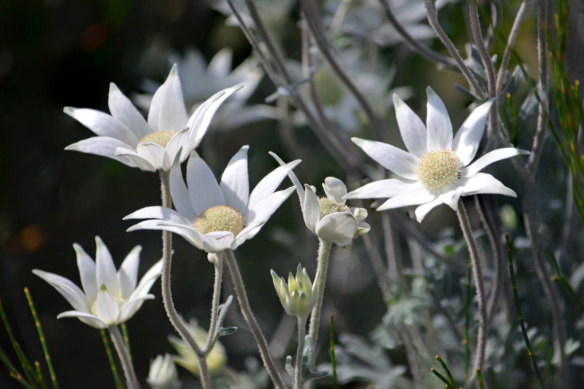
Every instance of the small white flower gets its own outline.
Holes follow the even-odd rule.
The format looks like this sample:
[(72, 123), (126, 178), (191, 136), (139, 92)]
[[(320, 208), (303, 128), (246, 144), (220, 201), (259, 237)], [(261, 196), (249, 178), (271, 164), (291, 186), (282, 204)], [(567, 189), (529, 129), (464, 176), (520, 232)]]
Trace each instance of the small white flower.
[(93, 109), (65, 107), (63, 111), (94, 132), (97, 136), (80, 141), (66, 147), (66, 150), (74, 150), (109, 157), (131, 167), (137, 167), (144, 171), (169, 170), (178, 157), (180, 163), (186, 159), (192, 150), (198, 146), (206, 132), (215, 112), (228, 97), (243, 86), (239, 85), (220, 91), (201, 104), (189, 118), (186, 111), (176, 65), (172, 69), (167, 79), (154, 94), (146, 121), (137, 109), (115, 84), (110, 84), (108, 103), (111, 115)]
[[(347, 192), (345, 184), (340, 180), (334, 177), (327, 177), (322, 185), (326, 196), (319, 199), (315, 193), (315, 188), (306, 184), (304, 189), (294, 173), (290, 171), (289, 176), (296, 188), (300, 203), (304, 220), (308, 229), (324, 241), (342, 246), (349, 245), (355, 237), (367, 233), (370, 229), (369, 223), (364, 222), (367, 216), (367, 211), (363, 208), (356, 208), (350, 209), (346, 204), (345, 196)], [(276, 154), (270, 153), (281, 165), (285, 164)]]
[(285, 177), (301, 160), (297, 160), (273, 170), (259, 182), (250, 194), (249, 191), (247, 153), (250, 146), (244, 146), (231, 158), (221, 178), (221, 183), (217, 182), (210, 168), (195, 151), (188, 160), (186, 176), (188, 187), (184, 182), (180, 165), (170, 171), (170, 188), (173, 202), (177, 211), (158, 206), (142, 208), (123, 219), (149, 219), (130, 227), (128, 231), (144, 229), (165, 230), (179, 234), (196, 247), (207, 252), (218, 252), (228, 249), (234, 250), (244, 242), (254, 237), (275, 211), (288, 197), (294, 191), (293, 187), (283, 190), (275, 191)]
[(177, 369), (170, 354), (163, 355), (159, 355), (150, 363), (150, 367), (147, 379), (146, 380), (152, 389), (169, 389), (176, 388), (179, 386)]
[(96, 235), (96, 262), (77, 244), (73, 245), (76, 253), (81, 282), (83, 290), (64, 277), (51, 273), (35, 269), (33, 273), (49, 283), (70, 303), (74, 310), (61, 313), (56, 318), (71, 317), (76, 317), (83, 322), (95, 328), (102, 329), (125, 322), (133, 316), (141, 306), (144, 300), (154, 298), (154, 296), (148, 293), (152, 285), (161, 274), (162, 264), (161, 260), (151, 267), (137, 285), (137, 278), (141, 246), (137, 246), (128, 254), (117, 272), (109, 250), (100, 238)]
[(484, 168), (494, 162), (529, 152), (514, 148), (503, 148), (490, 151), (472, 163), (478, 149), (484, 130), (485, 124), (492, 102), (483, 103), (471, 113), (453, 138), (451, 121), (443, 102), (429, 86), (427, 92), (428, 98), (426, 127), (418, 116), (396, 95), (394, 96), (397, 120), (401, 135), (408, 152), (404, 151), (389, 144), (357, 138), (351, 138), (363, 151), (385, 168), (396, 174), (399, 178), (381, 180), (370, 183), (343, 196), (348, 199), (390, 198), (377, 208), (378, 211), (419, 204), (415, 211), (416, 219), (421, 222), (429, 211), (442, 203), (457, 211), (459, 197), (483, 193), (498, 194), (516, 197), (516, 193), (489, 174), (479, 172)]
[(288, 284), (283, 277), (278, 276), (272, 269), (271, 274), (275, 288), (281, 303), (284, 309), (288, 315), (306, 318), (316, 303), (316, 294), (313, 293), (313, 285), (305, 269), (298, 264), (295, 278), (290, 272), (288, 278)]

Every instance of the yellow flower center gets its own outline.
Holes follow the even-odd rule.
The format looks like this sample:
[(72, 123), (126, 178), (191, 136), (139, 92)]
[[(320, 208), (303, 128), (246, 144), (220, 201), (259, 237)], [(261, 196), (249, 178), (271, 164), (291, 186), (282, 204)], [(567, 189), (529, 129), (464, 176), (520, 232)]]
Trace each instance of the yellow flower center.
[(327, 197), (322, 197), (318, 200), (320, 211), (320, 219), (327, 215), (334, 213), (341, 212), (350, 212), (350, 208), (344, 204), (341, 203)]
[(224, 205), (219, 205), (210, 208), (201, 213), (195, 220), (194, 224), (194, 228), (202, 234), (218, 231), (229, 231), (235, 236), (242, 231), (245, 225), (245, 221), (243, 215), (236, 209), (232, 207)]
[(422, 158), (416, 169), (416, 174), (419, 181), (428, 189), (439, 189), (445, 186), (453, 183), (460, 179), (460, 172), (461, 164), (460, 160), (453, 151), (447, 150), (440, 150), (426, 153)]
[(151, 143), (155, 143), (165, 148), (171, 138), (175, 135), (175, 131), (157, 131), (147, 135), (140, 140), (138, 144), (147, 143), (147, 142)]

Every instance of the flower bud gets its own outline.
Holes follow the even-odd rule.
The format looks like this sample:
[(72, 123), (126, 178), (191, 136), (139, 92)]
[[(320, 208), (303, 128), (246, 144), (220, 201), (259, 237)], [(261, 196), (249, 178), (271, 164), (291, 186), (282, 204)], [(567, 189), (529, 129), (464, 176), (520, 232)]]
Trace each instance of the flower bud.
[(151, 361), (149, 373), (147, 379), (148, 383), (152, 389), (170, 389), (178, 386), (178, 374), (172, 358), (169, 354), (159, 355), (152, 361)]
[(287, 285), (284, 278), (278, 276), (272, 269), (271, 274), (275, 288), (281, 303), (286, 313), (292, 316), (303, 317), (307, 317), (311, 311), (315, 303), (315, 296), (313, 296), (313, 286), (305, 268), (301, 268), (300, 263), (297, 268), (296, 277), (293, 277), (290, 272)]

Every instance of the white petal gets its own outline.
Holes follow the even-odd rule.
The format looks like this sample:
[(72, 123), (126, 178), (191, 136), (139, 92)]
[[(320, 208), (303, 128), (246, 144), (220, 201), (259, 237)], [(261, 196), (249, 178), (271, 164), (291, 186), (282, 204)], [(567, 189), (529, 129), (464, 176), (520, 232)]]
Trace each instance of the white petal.
[(339, 212), (327, 215), (320, 220), (317, 226), (316, 233), (320, 239), (326, 242), (334, 243), (340, 246), (345, 246), (351, 243), (357, 231), (357, 222), (353, 216), (353, 215), (347, 212)]
[(452, 210), (457, 211), (459, 198), (464, 194), (464, 189), (457, 182), (457, 186), (456, 186), (450, 190), (446, 191), (438, 196), (438, 199), (445, 204), (449, 206)]
[(126, 257), (123, 262), (119, 269), (117, 274), (120, 287), (121, 291), (121, 297), (127, 298), (131, 295), (135, 288), (137, 283), (137, 276), (140, 258), (141, 246), (135, 246)]
[(243, 84), (240, 84), (233, 87), (227, 88), (215, 94), (200, 105), (190, 117), (187, 125), (191, 134), (191, 148), (193, 149), (197, 147), (206, 133), (210, 123), (216, 111), (226, 99), (243, 86)]
[(157, 206), (149, 206), (136, 211), (124, 217), (123, 220), (136, 219), (156, 219), (189, 225), (191, 224), (191, 221), (183, 216), (177, 212), (171, 209), (165, 207)]
[(74, 249), (76, 253), (77, 261), (77, 265), (79, 270), (81, 282), (86, 297), (90, 302), (96, 299), (98, 289), (96, 281), (96, 267), (95, 263), (91, 257), (87, 254), (81, 246), (77, 244), (73, 244)]
[(212, 171), (202, 158), (196, 152), (192, 152), (187, 164), (187, 181), (191, 203), (197, 215), (214, 206), (225, 204), (223, 193)]
[(178, 234), (188, 241), (192, 245), (202, 250), (203, 250), (202, 241), (203, 239), (201, 234), (188, 225), (178, 223), (174, 223), (166, 220), (146, 220), (130, 227), (126, 231), (147, 230), (162, 230), (172, 232)]
[(134, 135), (137, 140), (140, 140), (152, 132), (146, 121), (139, 111), (114, 83), (111, 83), (108, 98), (108, 105), (111, 113), (114, 118), (125, 125)]
[(227, 249), (232, 249), (235, 239), (232, 233), (223, 231), (219, 231), (208, 233), (203, 235), (202, 248), (205, 252), (211, 252), (215, 253), (223, 251)]
[(231, 69), (232, 59), (232, 51), (228, 48), (222, 49), (212, 58), (207, 67), (207, 70), (216, 77), (220, 77), (222, 78), (229, 75)]
[(522, 150), (514, 148), (501, 148), (489, 152), (478, 159), (467, 167), (462, 169), (461, 172), (463, 178), (472, 176), (489, 165), (500, 160), (506, 159), (514, 156), (521, 155), (529, 154), (529, 152)]
[(134, 291), (129, 298), (129, 300), (140, 298), (146, 295), (149, 291), (155, 281), (160, 277), (162, 270), (164, 260), (160, 259), (147, 271), (141, 279), (138, 285)]
[(77, 311), (67, 311), (60, 313), (57, 317), (58, 319), (70, 317), (74, 317), (79, 319), (84, 323), (98, 329), (103, 329), (107, 328), (107, 325), (97, 317), (94, 315), (89, 313)]
[(154, 299), (154, 295), (148, 294), (139, 298), (133, 299), (128, 301), (122, 305), (119, 318), (120, 322), (124, 322), (130, 319), (140, 308), (145, 300), (150, 299)]
[(492, 105), (492, 100), (481, 105), (474, 110), (473, 111), (461, 126), (453, 140), (452, 149), (460, 160), (463, 166), (468, 165), (474, 158), (478, 149), (480, 141), (484, 132), (485, 123)]
[(225, 204), (238, 209), (242, 214), (244, 213), (248, 202), (249, 194), (248, 163), (247, 154), (249, 146), (245, 145), (230, 160), (222, 176), (220, 185), (225, 199)]
[(268, 197), (272, 195), (289, 172), (301, 162), (300, 160), (295, 160), (283, 166), (281, 166), (275, 169), (263, 178), (255, 187), (250, 195), (248, 203), (248, 208), (255, 210), (258, 204)]
[(513, 197), (517, 197), (516, 193), (511, 189), (502, 184), (499, 180), (495, 179), (492, 175), (485, 173), (478, 173), (464, 180), (463, 185), (464, 195), (471, 195), (483, 193), (486, 194), (500, 194)]
[(324, 182), (322, 186), (328, 198), (332, 199), (336, 201), (344, 204), (346, 200), (342, 197), (347, 194), (347, 190), (345, 184), (341, 180), (334, 177), (326, 177)]
[[(187, 128), (186, 128), (174, 134), (165, 147), (165, 151), (167, 155), (168, 161), (172, 164), (176, 161), (181, 163), (185, 161), (188, 157), (191, 151), (190, 146), (189, 137), (189, 133)], [(171, 166), (165, 166), (165, 170), (170, 170)]]
[(175, 165), (170, 172), (170, 190), (173, 203), (178, 212), (189, 220), (193, 220), (196, 218), (197, 214), (192, 205), (188, 189), (184, 181), (182, 174), (182, 170), (180, 165)]
[(421, 223), (425, 217), (431, 210), (437, 206), (439, 206), (443, 202), (438, 198), (425, 204), (423, 204), (416, 208), (415, 212), (416, 218), (419, 223)]
[(291, 187), (284, 190), (277, 191), (266, 198), (261, 202), (256, 204), (256, 207), (250, 210), (251, 216), (250, 220), (246, 220), (248, 226), (237, 235), (237, 238), (247, 234), (246, 240), (250, 239), (258, 233), (261, 228), (251, 228), (254, 226), (263, 225), (289, 196), (295, 191), (294, 187)]
[[(289, 178), (292, 182), (296, 188), (301, 207), (304, 214), (304, 207), (303, 203), (304, 195), (304, 189), (302, 185), (292, 170), (291, 169), (288, 173)], [(270, 151), (269, 153), (281, 166), (285, 166), (286, 164), (279, 156), (274, 153)]]
[(115, 150), (122, 149), (127, 149), (127, 145), (123, 142), (114, 138), (101, 136), (97, 136), (82, 140), (67, 146), (65, 150), (77, 151), (106, 157), (114, 159), (130, 167), (138, 167), (138, 165), (132, 160), (125, 157), (125, 155), (118, 155)]
[(99, 236), (95, 236), (96, 248), (96, 275), (98, 291), (104, 284), (109, 292), (117, 295), (120, 294), (120, 290), (115, 266), (111, 255), (108, 249)]
[(111, 116), (103, 112), (91, 109), (84, 108), (80, 109), (71, 107), (65, 107), (64, 112), (78, 121), (99, 136), (109, 137), (117, 139), (131, 147), (133, 147), (137, 144), (139, 139), (123, 124)]
[(142, 156), (138, 155), (137, 151), (124, 147), (117, 147), (114, 152), (117, 159), (130, 166), (139, 168), (144, 171), (148, 171), (153, 172), (157, 170), (151, 163)]
[(383, 180), (375, 181), (367, 184), (345, 195), (345, 199), (358, 199), (381, 198), (387, 198), (396, 196), (407, 191), (408, 192), (421, 189), (423, 185), (416, 181), (409, 181), (405, 182), (399, 179), (385, 179)]
[(404, 178), (415, 180), (416, 178), (416, 167), (420, 161), (419, 158), (414, 155), (393, 146), (385, 143), (357, 138), (351, 138), (351, 140), (373, 159), (385, 168)]
[(185, 128), (187, 123), (187, 116), (180, 82), (176, 65), (174, 65), (171, 70), (168, 77), (155, 93), (152, 100), (148, 116), (148, 123), (153, 130), (157, 131), (173, 131), (178, 132)]
[(68, 279), (58, 275), (40, 270), (35, 269), (31, 272), (44, 280), (56, 289), (69, 303), (76, 311), (89, 311), (89, 302), (81, 289)]
[(166, 153), (164, 147), (156, 143), (148, 142), (140, 143), (137, 147), (137, 154), (144, 159), (149, 162), (150, 165), (157, 170), (169, 170), (170, 166), (172, 162)]
[(303, 204), (303, 216), (305, 223), (309, 230), (316, 234), (316, 230), (317, 224), (320, 219), (320, 208), (317, 196), (310, 186), (306, 184), (304, 192), (305, 194)]
[(404, 193), (396, 196), (389, 199), (376, 209), (380, 211), (389, 209), (422, 204), (434, 200), (436, 196), (435, 196), (424, 189), (419, 189), (421, 190), (410, 192)]
[(393, 98), (397, 121), (401, 136), (408, 151), (419, 158), (422, 158), (427, 151), (427, 131), (425, 125), (417, 114), (412, 111), (410, 107), (402, 101), (397, 94), (393, 94)]
[(96, 316), (108, 326), (115, 324), (118, 324), (118, 319), (120, 311), (118, 304), (115, 299), (109, 291), (100, 290), (97, 295), (96, 308)]
[(427, 87), (427, 94), (428, 98), (427, 107), (427, 117), (426, 121), (427, 131), (427, 151), (442, 150), (451, 150), (453, 138), (452, 124), (445, 106), (443, 102), (437, 94), (429, 87)]

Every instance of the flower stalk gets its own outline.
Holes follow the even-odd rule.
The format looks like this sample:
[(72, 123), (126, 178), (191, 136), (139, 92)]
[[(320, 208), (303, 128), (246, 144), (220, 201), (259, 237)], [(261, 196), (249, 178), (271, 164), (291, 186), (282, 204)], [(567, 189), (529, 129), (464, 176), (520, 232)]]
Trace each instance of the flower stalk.
[(295, 366), (294, 385), (294, 389), (302, 389), (303, 379), (302, 375), (303, 361), (304, 343), (305, 337), (307, 316), (302, 317), (298, 316), (297, 319), (297, 336), (298, 342), (296, 355)]
[(112, 342), (120, 360), (124, 373), (126, 380), (127, 387), (130, 389), (139, 389), (140, 387), (136, 374), (127, 349), (123, 340), (123, 338), (119, 328), (116, 324), (107, 328), (110, 335)]
[[(172, 243), (172, 234), (168, 231), (162, 231), (162, 242), (163, 268), (161, 278), (161, 287), (164, 307), (169, 320), (181, 337), (189, 346), (193, 352), (197, 360), (199, 366), (201, 386), (205, 389), (211, 387), (210, 380), (206, 359), (201, 349), (190, 334), (186, 326), (179, 316), (172, 299), (171, 285)], [(170, 195), (169, 176), (169, 172), (160, 170), (161, 190), (161, 198), (163, 206), (169, 208), (172, 206), (172, 200)]]
[[(483, 367), (486, 344), (487, 316), (485, 292), (479, 255), (476, 241), (473, 236), (467, 211), (462, 200), (459, 200), (457, 214), (465, 240), (467, 243), (472, 264), (473, 277), (475, 281), (477, 302), (479, 314), (479, 321), (477, 337), (477, 343), (472, 371), (475, 372)], [(473, 382), (476, 375), (474, 372), (469, 381)]]
[(317, 345), (318, 331), (320, 324), (320, 318), (322, 313), (322, 309), (328, 266), (328, 262), (330, 254), (331, 244), (319, 239), (319, 247), (317, 259), (317, 270), (314, 283), (315, 286), (316, 302), (311, 314), (309, 329), (309, 335), (311, 338), (314, 345)]

